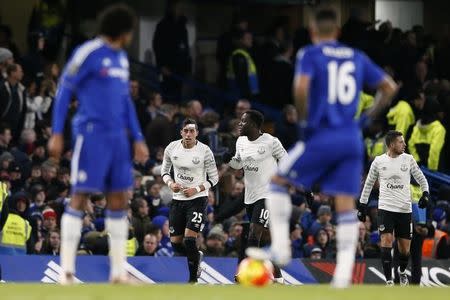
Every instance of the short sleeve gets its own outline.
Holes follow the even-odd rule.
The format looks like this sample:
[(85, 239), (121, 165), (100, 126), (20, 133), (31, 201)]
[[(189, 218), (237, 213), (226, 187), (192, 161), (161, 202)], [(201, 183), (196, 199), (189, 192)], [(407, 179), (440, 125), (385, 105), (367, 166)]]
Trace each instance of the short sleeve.
[(311, 77), (314, 75), (314, 69), (313, 58), (311, 54), (311, 51), (306, 48), (303, 48), (298, 51), (296, 58), (295, 75), (296, 76), (305, 75)]

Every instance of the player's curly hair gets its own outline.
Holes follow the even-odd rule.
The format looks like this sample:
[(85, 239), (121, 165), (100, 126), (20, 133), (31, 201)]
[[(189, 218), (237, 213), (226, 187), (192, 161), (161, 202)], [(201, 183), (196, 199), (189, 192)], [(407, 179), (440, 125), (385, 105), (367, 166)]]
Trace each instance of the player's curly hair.
[(98, 33), (106, 36), (112, 39), (117, 39), (121, 35), (127, 33), (132, 32), (135, 26), (136, 22), (136, 15), (134, 11), (128, 6), (124, 4), (117, 4), (109, 6), (100, 13), (98, 18), (99, 20)]

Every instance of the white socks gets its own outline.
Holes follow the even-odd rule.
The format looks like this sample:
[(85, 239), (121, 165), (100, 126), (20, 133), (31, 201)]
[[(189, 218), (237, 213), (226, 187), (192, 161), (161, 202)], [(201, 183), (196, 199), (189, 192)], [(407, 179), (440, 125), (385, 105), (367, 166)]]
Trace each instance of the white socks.
[(111, 211), (107, 210), (106, 215), (105, 227), (109, 235), (109, 241), (110, 269), (110, 280), (124, 279), (127, 273), (125, 269), (126, 259), (126, 246), (128, 234), (128, 223), (126, 215), (126, 211)]
[(359, 223), (356, 217), (356, 212), (353, 211), (338, 213), (338, 223), (336, 231), (337, 245), (337, 262), (332, 284), (335, 288), (347, 288), (351, 283), (355, 257), (356, 248), (359, 234)]
[(266, 200), (266, 207), (270, 213), (271, 252), (272, 255), (277, 255), (273, 258), (275, 263), (281, 266), (287, 265), (291, 259), (291, 244), (289, 236), (289, 224), (292, 207), (290, 195), (281, 188), (275, 186)]
[(64, 272), (63, 276), (68, 273), (75, 274), (75, 261), (78, 245), (80, 240), (82, 224), (82, 220), (83, 212), (75, 210), (69, 207), (68, 207), (62, 217), (61, 222), (61, 239), (60, 260), (61, 266)]

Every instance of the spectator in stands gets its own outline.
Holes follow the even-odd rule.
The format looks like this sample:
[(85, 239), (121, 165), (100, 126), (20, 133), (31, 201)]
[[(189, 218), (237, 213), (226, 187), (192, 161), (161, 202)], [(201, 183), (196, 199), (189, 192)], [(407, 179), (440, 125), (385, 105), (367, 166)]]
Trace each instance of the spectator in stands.
[(303, 234), (303, 230), (299, 224), (291, 222), (290, 227), (290, 236), (292, 252), (292, 258), (303, 258), (304, 256), (303, 250), (304, 246), (304, 243), (302, 235)]
[(131, 221), (132, 225), (134, 229), (134, 234), (139, 244), (142, 244), (145, 234), (149, 230), (151, 223), (149, 216), (149, 208), (146, 200), (140, 197), (132, 200), (131, 207), (133, 214)]
[(226, 234), (218, 227), (213, 229), (215, 230), (211, 230), (208, 235), (206, 239), (206, 250), (205, 255), (210, 256), (224, 256), (225, 252), (225, 248)]
[(44, 77), (45, 59), (44, 55), (45, 39), (43, 32), (33, 32), (29, 34), (28, 41), (29, 46), (28, 53), (22, 57), (21, 61), (25, 73), (27, 78), (32, 81), (41, 82)]
[(142, 117), (141, 116), (141, 115), (145, 110), (146, 104), (146, 100), (144, 96), (143, 98), (139, 81), (135, 79), (131, 79), (133, 80), (130, 80), (130, 92), (131, 98), (135, 105), (135, 107), (138, 117)]
[(410, 135), (409, 133), (412, 125), (413, 127), (418, 117), (420, 117), (420, 113), (423, 109), (425, 104), (425, 97), (424, 93), (422, 89), (417, 89), (411, 93), (409, 97), (408, 96), (409, 101), (401, 100), (393, 107), (389, 111), (387, 115), (388, 124), (390, 129), (402, 132), (402, 133), (407, 141)]
[(61, 244), (60, 238), (60, 234), (59, 230), (54, 229), (49, 231), (42, 245), (41, 254), (50, 255), (59, 255), (60, 249), (60, 242)]
[(3, 153), (8, 151), (9, 149), (10, 143), (12, 139), (12, 135), (10, 126), (8, 124), (4, 123), (0, 123), (0, 155)]
[(220, 124), (219, 129), (220, 132), (229, 132), (230, 130), (230, 121), (235, 119), (240, 120), (243, 114), (247, 111), (251, 109), (251, 104), (249, 100), (245, 99), (239, 99), (236, 103), (234, 109), (234, 110), (232, 115), (228, 115), (223, 118)]
[(25, 182), (22, 177), (22, 170), (20, 166), (15, 162), (13, 162), (9, 164), (8, 169), (9, 177), (9, 181), (11, 185), (11, 193), (13, 194), (22, 190), (23, 190)]
[(319, 229), (315, 235), (314, 236), (314, 244), (311, 246), (307, 247), (306, 252), (311, 254), (314, 248), (318, 248), (322, 249), (321, 258), (331, 259), (335, 257), (335, 249), (332, 249), (329, 243), (329, 237), (325, 229)]
[(173, 256), (174, 252), (170, 241), (169, 228), (169, 221), (167, 217), (163, 216), (160, 215), (153, 218), (152, 221), (153, 225), (154, 225), (161, 230), (162, 237), (159, 243), (158, 249), (157, 254), (158, 252), (158, 256)]
[(57, 215), (55, 211), (52, 208), (48, 207), (44, 209), (42, 213), (43, 217), (43, 231), (44, 233), (48, 233), (52, 230), (56, 230), (57, 228)]
[(216, 59), (218, 63), (219, 67), (218, 74), (218, 85), (222, 88), (226, 88), (226, 72), (229, 59), (234, 49), (234, 45), (233, 40), (235, 32), (241, 30), (246, 32), (249, 28), (247, 19), (241, 15), (235, 14), (232, 21), (231, 25), (230, 30), (224, 33), (218, 38), (216, 50)]
[(279, 53), (272, 59), (267, 67), (267, 84), (262, 85), (264, 88), (264, 102), (276, 108), (283, 108), (284, 106), (293, 102), (292, 97), (292, 86), (294, 74), (294, 66), (292, 62), (293, 46), (291, 42), (283, 41), (279, 47)]
[(45, 208), (46, 204), (46, 196), (45, 191), (42, 185), (38, 184), (36, 184), (31, 187), (31, 204), (29, 210), (29, 214), (30, 216), (37, 215), (41, 215), (43, 218), (42, 214)]
[(94, 193), (96, 194), (92, 194), (90, 198), (92, 202), (93, 206), (93, 215), (96, 220), (105, 218), (105, 211), (107, 203), (105, 195), (102, 193)]
[(192, 67), (192, 61), (190, 53), (190, 49), (188, 40), (187, 19), (183, 14), (180, 0), (169, 0), (165, 17), (157, 24), (153, 40), (153, 48), (155, 55), (157, 65), (163, 76), (162, 89), (164, 94), (179, 100), (182, 89), (182, 81), (173, 77), (174, 75), (183, 76), (190, 75)]
[(61, 48), (61, 44), (63, 39), (66, 19), (66, 15), (64, 2), (57, 0), (43, 0), (35, 2), (28, 26), (29, 34), (37, 31), (45, 33), (45, 41), (46, 41), (44, 50), (46, 58), (53, 61), (57, 59), (59, 52)]
[(296, 109), (294, 105), (288, 104), (283, 109), (283, 117), (281, 122), (276, 123), (275, 130), (275, 135), (286, 149), (290, 149), (299, 139), (298, 128), (298, 114)]
[(220, 117), (216, 112), (212, 111), (208, 111), (203, 114), (200, 119), (201, 129), (200, 133), (198, 137), (198, 140), (205, 144), (209, 146), (213, 153), (216, 153), (220, 146), (219, 143), (219, 137), (218, 132)]
[(328, 224), (329, 224), (332, 218), (332, 214), (331, 207), (327, 205), (321, 205), (318, 210), (317, 213), (317, 220), (314, 221), (308, 231), (308, 235), (314, 235), (316, 234), (318, 230), (323, 229)]
[(198, 124), (200, 123), (200, 119), (202, 115), (203, 111), (203, 107), (200, 101), (198, 100), (190, 100), (186, 105), (186, 112), (185, 117), (191, 119), (195, 120), (197, 123)]
[(161, 192), (161, 184), (156, 181), (148, 181), (146, 184), (146, 196), (145, 198), (148, 204), (149, 210), (149, 216), (152, 218), (157, 215), (159, 215), (159, 209), (163, 207), (163, 205), (161, 199), (160, 190)]
[(238, 222), (235, 222), (230, 225), (229, 231), (228, 238), (225, 244), (225, 252), (227, 256), (238, 257), (241, 246), (241, 242), (242, 242), (241, 236), (243, 232), (243, 228), (242, 224)]
[(1, 238), (0, 239), (0, 253), (12, 255), (23, 254), (27, 254), (27, 248), (26, 246), (31, 234), (31, 228), (29, 223), (26, 219), (25, 213), (29, 205), (29, 201), (24, 194), (19, 193), (9, 198), (8, 202), (9, 214), (4, 225)]
[(154, 150), (159, 147), (165, 147), (178, 136), (176, 132), (176, 127), (174, 121), (174, 116), (176, 112), (176, 107), (170, 104), (163, 104), (161, 107), (160, 112), (153, 121), (149, 123), (145, 129), (146, 142), (150, 149)]
[(11, 126), (11, 130), (13, 137), (13, 141), (17, 142), (23, 127), (26, 111), (26, 97), (25, 88), (21, 83), (23, 76), (23, 72), (21, 66), (17, 64), (12, 64), (7, 67), (7, 78), (3, 85), (0, 88), (0, 116), (3, 122), (7, 122)]
[(310, 257), (309, 258), (313, 260), (318, 260), (322, 259), (322, 249), (319, 247), (315, 247), (311, 249)]
[(36, 182), (39, 183), (43, 186), (45, 190), (49, 190), (52, 185), (55, 185), (57, 173), (58, 168), (57, 167), (52, 161), (48, 160), (41, 165), (41, 176), (40, 181)]
[(148, 233), (145, 236), (142, 244), (138, 249), (135, 255), (136, 256), (155, 256), (158, 246), (158, 242), (157, 237), (153, 234)]
[(21, 133), (19, 144), (18, 146), (19, 150), (26, 154), (28, 156), (32, 155), (35, 149), (36, 135), (35, 131), (32, 129), (23, 129)]
[(434, 101), (428, 101), (425, 105), (423, 114), (414, 127), (408, 145), (409, 150), (419, 165), (423, 165), (431, 170), (435, 171), (440, 169), (441, 154), (445, 141), (446, 130), (438, 119), (437, 113), (439, 110), (439, 104)]
[(7, 74), (6, 70), (8, 65), (10, 65), (14, 63), (14, 59), (13, 54), (9, 49), (5, 48), (0, 48), (0, 85), (4, 84), (3, 83), (7, 78)]
[(236, 44), (235, 49), (232, 53), (228, 63), (227, 72), (227, 79), (230, 92), (237, 97), (243, 97), (249, 99), (254, 99), (259, 95), (260, 91), (257, 70), (255, 63), (249, 51), (252, 47), (253, 43), (253, 37), (250, 31), (238, 31), (235, 33), (236, 39)]
[(156, 117), (160, 112), (161, 107), (163, 103), (163, 100), (161, 94), (153, 91), (151, 91), (146, 94), (146, 103), (145, 107), (143, 107), (141, 111), (137, 110), (138, 115), (141, 126), (141, 128), (146, 128), (146, 127), (150, 122), (156, 118)]
[(27, 90), (27, 95), (26, 100), (27, 110), (24, 127), (26, 129), (34, 129), (35, 127), (36, 120), (43, 120), (44, 116), (49, 110), (52, 104), (53, 98), (56, 92), (55, 87), (52, 82), (53, 81), (45, 80), (42, 83), (38, 94), (36, 82), (31, 82)]
[(357, 250), (356, 254), (356, 258), (364, 258), (364, 250), (369, 241), (369, 237), (366, 226), (365, 225), (363, 222), (360, 222), (359, 227), (359, 234)]

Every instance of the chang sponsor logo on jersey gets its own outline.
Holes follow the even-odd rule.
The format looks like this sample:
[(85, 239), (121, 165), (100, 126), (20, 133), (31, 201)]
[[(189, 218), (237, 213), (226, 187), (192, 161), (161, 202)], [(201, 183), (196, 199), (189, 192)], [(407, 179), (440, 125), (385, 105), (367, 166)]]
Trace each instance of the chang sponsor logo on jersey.
[(397, 189), (403, 190), (404, 186), (401, 181), (401, 177), (397, 175), (394, 175), (389, 178), (388, 179), (387, 188), (394, 190), (399, 190)]
[(246, 165), (244, 168), (245, 171), (256, 172), (258, 172), (259, 168), (256, 166)]
[(185, 181), (193, 182), (194, 178), (193, 176), (189, 176), (188, 171), (189, 173), (189, 169), (185, 167), (181, 167), (180, 169), (180, 173), (177, 174), (177, 178), (178, 178)]

